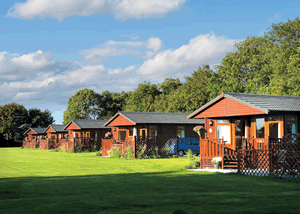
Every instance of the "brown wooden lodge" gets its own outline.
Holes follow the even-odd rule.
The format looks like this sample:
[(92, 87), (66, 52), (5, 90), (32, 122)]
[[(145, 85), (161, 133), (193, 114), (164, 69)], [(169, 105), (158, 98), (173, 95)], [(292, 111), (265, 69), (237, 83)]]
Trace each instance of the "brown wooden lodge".
[[(198, 139), (199, 137), (197, 133), (193, 131), (193, 128), (198, 125), (203, 125), (204, 121), (203, 119), (189, 120), (187, 119), (188, 113), (174, 113), (152, 112), (128, 112), (120, 111), (113, 116), (104, 126), (111, 127), (112, 135), (112, 140), (104, 139), (102, 149), (104, 157), (107, 153), (114, 146), (111, 144), (122, 144), (117, 146), (122, 150), (129, 145), (135, 148), (139, 143), (146, 143), (148, 147), (155, 144), (159, 147), (164, 145), (170, 138), (182, 137), (183, 138), (194, 138)], [(140, 142), (132, 142), (136, 140)]]
[(45, 129), (46, 128), (30, 128), (23, 134), (27, 136), (23, 142), (23, 147), (26, 148), (39, 148), (39, 144), (42, 139), (45, 139), (46, 135), (46, 133), (44, 133)]
[[(253, 153), (248, 157), (253, 159), (253, 157), (263, 151), (267, 151), (272, 142), (278, 142), (286, 135), (299, 133), (300, 97), (284, 96), (266, 95), (235, 93), (223, 93), (222, 94), (198, 109), (189, 115), (187, 119), (204, 119), (205, 127), (205, 136), (200, 142), (201, 168), (213, 168), (211, 161), (213, 157), (223, 157), (222, 168), (232, 168), (237, 167), (237, 156), (239, 151), (252, 149)], [(264, 157), (260, 156), (257, 160), (265, 158), (264, 161), (267, 162), (270, 160), (268, 156)]]

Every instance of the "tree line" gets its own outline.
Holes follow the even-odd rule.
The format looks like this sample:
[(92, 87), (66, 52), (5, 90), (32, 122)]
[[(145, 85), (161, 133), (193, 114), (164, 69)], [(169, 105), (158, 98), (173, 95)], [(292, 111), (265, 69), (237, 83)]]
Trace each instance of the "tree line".
[(84, 89), (79, 91), (68, 100), (68, 105), (67, 109), (64, 113), (64, 124), (68, 123), (71, 119), (108, 119), (119, 111), (165, 112), (192, 112), (223, 92), (228, 92), (296, 96), (300, 96), (300, 21), (297, 17), (295, 20), (289, 20), (285, 23), (273, 24), (263, 36), (250, 36), (240, 42), (235, 44), (235, 50), (229, 53), (222, 59), (221, 64), (212, 68), (208, 65), (202, 65), (182, 82), (179, 79), (167, 78), (160, 84), (152, 84), (149, 82), (140, 83), (134, 91), (120, 93), (105, 91), (99, 94), (90, 89)]
[(11, 104), (1, 105), (0, 108), (0, 146), (6, 146), (13, 141), (19, 141), (23, 139), (23, 133), (27, 130), (32, 127), (45, 127), (55, 122), (55, 121), (51, 115), (51, 112), (47, 109), (43, 111), (37, 108), (32, 108), (27, 110), (24, 106), (16, 103), (9, 103)]

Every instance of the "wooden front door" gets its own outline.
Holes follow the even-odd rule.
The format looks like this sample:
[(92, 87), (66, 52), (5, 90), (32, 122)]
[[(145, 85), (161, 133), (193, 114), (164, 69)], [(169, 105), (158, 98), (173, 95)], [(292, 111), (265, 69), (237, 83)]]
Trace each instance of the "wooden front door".
[(249, 137), (249, 133), (248, 120), (246, 119), (234, 119), (233, 122), (233, 138), (232, 149), (234, 150), (241, 149), (242, 147), (242, 140), (243, 138), (247, 138)]
[(144, 138), (147, 137), (147, 129), (146, 128), (142, 128), (141, 130), (140, 128), (140, 137)]

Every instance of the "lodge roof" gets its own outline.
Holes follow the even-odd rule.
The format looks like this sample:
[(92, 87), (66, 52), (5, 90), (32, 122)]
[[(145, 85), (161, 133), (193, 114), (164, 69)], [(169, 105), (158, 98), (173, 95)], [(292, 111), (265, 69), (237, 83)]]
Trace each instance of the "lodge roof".
[(300, 97), (298, 96), (290, 96), (268, 95), (256, 94), (238, 93), (234, 93), (230, 92), (232, 93), (223, 93), (209, 102), (198, 109), (189, 115), (188, 118), (192, 118), (193, 117), (211, 105), (224, 97), (227, 97), (234, 100), (254, 108), (263, 111), (267, 113), (274, 111), (285, 111), (289, 112), (290, 111), (295, 112), (300, 111)]
[(106, 129), (109, 127), (104, 127), (104, 124), (108, 121), (106, 120), (71, 120), (64, 128), (65, 131), (66, 129), (72, 122), (76, 125), (81, 129), (96, 128), (101, 128)]
[(54, 124), (50, 124), (44, 131), (45, 133), (50, 127), (56, 132), (67, 132), (67, 130), (64, 130), (65, 125)]
[(137, 124), (202, 124), (204, 123), (204, 119), (187, 120), (187, 116), (190, 114), (188, 113), (175, 113), (155, 112), (127, 112), (121, 111), (117, 113), (116, 113), (108, 122), (103, 125), (106, 126), (110, 123), (119, 115), (121, 115), (136, 125)]
[(45, 128), (41, 128), (31, 127), (33, 128), (29, 128), (24, 134), (25, 135), (26, 134), (31, 130), (32, 130), (37, 134), (44, 134)]

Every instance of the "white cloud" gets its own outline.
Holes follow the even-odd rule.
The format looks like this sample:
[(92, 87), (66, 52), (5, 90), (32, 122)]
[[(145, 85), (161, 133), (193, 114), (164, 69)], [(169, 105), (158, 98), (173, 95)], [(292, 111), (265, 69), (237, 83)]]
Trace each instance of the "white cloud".
[(162, 45), (162, 41), (157, 37), (154, 37), (150, 38), (147, 42), (147, 48), (150, 49), (154, 49), (152, 50), (156, 51), (160, 49)]
[(124, 69), (108, 69), (108, 74), (112, 75), (117, 74), (130, 72), (134, 70), (135, 68), (135, 66), (129, 66)]
[(161, 79), (162, 77), (171, 76), (175, 77), (176, 75), (184, 73), (188, 71), (190, 73), (192, 69), (194, 69), (203, 64), (218, 64), (228, 51), (232, 51), (234, 47), (232, 46), (239, 40), (229, 39), (221, 36), (217, 36), (213, 33), (204, 35), (200, 35), (190, 40), (189, 44), (181, 46), (181, 47), (175, 50), (167, 50), (157, 54), (155, 57), (144, 62), (142, 66), (137, 70), (137, 73), (142, 75), (146, 78), (154, 80), (157, 79)]
[(272, 21), (276, 19), (281, 17), (279, 13), (276, 13), (275, 15), (268, 19), (270, 20), (267, 21)]
[(15, 97), (14, 96), (14, 100), (25, 100), (32, 99), (38, 96), (40, 94), (37, 92), (24, 92), (20, 93), (17, 93)]
[[(53, 65), (54, 61), (51, 54), (52, 53), (46, 52), (45, 53), (40, 50), (36, 52), (22, 55), (22, 56), (16, 56), (17, 55), (15, 54), (9, 54), (6, 52), (1, 52), (0, 57), (0, 65), (1, 69), (0, 70), (1, 76), (5, 79), (11, 80), (24, 78), (25, 77), (30, 74), (36, 73), (43, 68), (47, 66)], [(17, 57), (12, 57), (10, 56), (15, 56)]]
[(160, 17), (165, 16), (165, 14), (171, 11), (177, 10), (186, 0), (62, 0), (28, 0), (23, 3), (17, 3), (8, 11), (7, 15), (12, 17), (23, 18), (27, 19), (36, 17), (40, 18), (44, 18), (48, 17), (55, 18), (59, 20), (63, 20), (64, 18), (76, 15), (81, 16), (88, 16), (96, 14), (105, 13), (111, 13), (118, 19), (136, 18), (149, 17)]
[[(143, 42), (135, 41), (116, 41), (110, 40), (104, 43), (98, 47), (81, 51), (81, 52), (83, 56), (83, 62), (96, 64), (100, 64), (107, 60), (111, 57), (125, 55), (131, 55), (137, 57), (145, 58), (149, 58), (153, 56), (160, 49), (162, 45), (162, 41), (157, 37), (152, 37), (147, 40), (148, 41)], [(143, 52), (143, 51), (146, 47), (146, 49), (155, 50), (153, 51), (147, 51)]]

